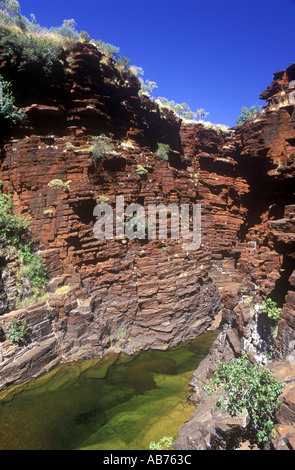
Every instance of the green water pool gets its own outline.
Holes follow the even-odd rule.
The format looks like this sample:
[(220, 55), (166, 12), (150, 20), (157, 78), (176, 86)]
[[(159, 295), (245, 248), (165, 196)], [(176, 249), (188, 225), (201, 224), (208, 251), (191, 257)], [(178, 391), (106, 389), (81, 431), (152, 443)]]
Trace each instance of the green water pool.
[(92, 359), (59, 366), (50, 372), (36, 379), (31, 379), (23, 384), (0, 391), (0, 450), (147, 450), (151, 441), (158, 441), (164, 436), (177, 438), (179, 427), (193, 415), (196, 407), (189, 401), (192, 391), (189, 386), (194, 371), (205, 356), (218, 334), (218, 331), (209, 331), (192, 341), (188, 341), (166, 351), (148, 350), (130, 356), (112, 353), (101, 359)]

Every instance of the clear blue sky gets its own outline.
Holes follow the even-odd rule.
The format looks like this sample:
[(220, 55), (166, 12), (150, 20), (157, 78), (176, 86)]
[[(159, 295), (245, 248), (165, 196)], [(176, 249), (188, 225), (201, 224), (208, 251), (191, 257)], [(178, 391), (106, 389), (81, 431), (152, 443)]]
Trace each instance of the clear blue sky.
[(120, 48), (120, 54), (130, 58), (132, 64), (142, 67), (145, 73), (143, 78), (155, 81), (158, 86), (154, 96), (163, 96), (178, 103), (187, 102), (193, 111), (202, 107), (211, 114), (206, 119), (217, 124), (235, 125), (241, 107), (265, 104), (259, 100), (259, 95), (272, 81), (274, 72), (287, 68), (295, 59), (294, 37), (295, 23), (295, 0), (249, 0), (245, 2), (238, 0), (151, 0), (144, 2), (140, 0), (70, 0), (52, 0), (48, 3), (37, 0), (19, 0), (22, 14), (28, 17), (33, 12), (41, 26), (60, 26), (64, 19), (75, 19), (78, 31), (86, 30), (93, 39), (101, 39)]

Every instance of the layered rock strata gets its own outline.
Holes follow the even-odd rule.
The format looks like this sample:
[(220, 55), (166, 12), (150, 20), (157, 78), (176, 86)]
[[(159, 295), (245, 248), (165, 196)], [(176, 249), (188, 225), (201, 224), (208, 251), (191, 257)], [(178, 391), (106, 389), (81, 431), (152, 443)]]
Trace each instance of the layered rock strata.
[[(269, 102), (261, 115), (238, 128), (228, 130), (200, 123), (184, 123), (167, 109), (159, 108), (152, 100), (141, 94), (139, 81), (133, 76), (120, 71), (93, 46), (84, 42), (71, 52), (68, 69), (56, 63), (51, 74), (45, 73), (40, 65), (0, 61), (0, 74), (13, 81), (18, 104), (26, 110), (26, 119), (22, 125), (9, 131), (2, 127), (1, 170), (4, 191), (12, 194), (17, 213), (30, 219), (30, 234), (46, 265), (49, 279), (47, 297), (34, 305), (16, 310), (15, 299), (25, 300), (27, 292), (19, 287), (13, 254), (1, 257), (1, 388), (41, 373), (59, 362), (92, 356), (102, 356), (112, 347), (129, 353), (144, 348), (165, 348), (201, 334), (208, 328), (222, 327), (222, 333), (208, 360), (211, 364), (205, 374), (210, 374), (216, 357), (228, 358), (246, 352), (255, 360), (262, 359), (271, 347), (276, 349), (276, 360), (290, 357), (295, 336), (294, 319), (294, 225), (295, 218), (294, 185), (294, 105), (289, 102), (295, 70), (294, 65), (274, 76), (274, 83), (260, 96)], [(115, 209), (117, 196), (124, 196), (126, 204), (202, 204), (202, 245), (197, 251), (183, 251), (183, 240), (98, 240), (93, 233), (95, 221), (93, 211), (98, 201), (104, 201)], [(7, 339), (7, 329), (12, 317), (27, 319), (31, 326), (31, 341), (24, 347), (12, 346)], [(260, 307), (262, 299), (270, 296), (283, 308), (276, 339)], [(170, 146), (168, 162), (156, 154), (158, 142)], [(95, 158), (93, 137), (99, 137), (103, 154)]]

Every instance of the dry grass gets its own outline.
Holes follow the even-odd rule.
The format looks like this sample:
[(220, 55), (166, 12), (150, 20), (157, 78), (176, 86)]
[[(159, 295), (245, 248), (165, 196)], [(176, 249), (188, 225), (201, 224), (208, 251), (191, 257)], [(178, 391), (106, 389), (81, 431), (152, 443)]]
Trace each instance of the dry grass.
[(79, 42), (83, 42), (83, 39), (74, 39), (70, 38), (60, 35), (53, 31), (52, 32), (44, 28), (37, 32), (27, 31), (24, 32), (21, 28), (16, 25), (12, 24), (3, 24), (2, 26), (14, 33), (20, 36), (26, 35), (31, 37), (35, 39), (42, 39), (53, 45), (58, 45), (62, 46), (65, 50), (69, 49), (73, 49), (75, 45)]

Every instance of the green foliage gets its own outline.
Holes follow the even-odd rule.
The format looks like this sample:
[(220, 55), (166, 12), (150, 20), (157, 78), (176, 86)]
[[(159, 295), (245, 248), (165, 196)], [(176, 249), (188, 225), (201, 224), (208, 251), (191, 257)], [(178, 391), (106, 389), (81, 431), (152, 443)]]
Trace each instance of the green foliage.
[(163, 159), (163, 161), (168, 161), (169, 159), (169, 154), (170, 148), (169, 144), (159, 143), (157, 145), (156, 155), (157, 155)]
[(142, 68), (134, 65), (130, 66), (130, 72), (134, 75), (138, 77), (140, 77), (144, 75), (144, 72)]
[(116, 63), (117, 63), (117, 67), (118, 66), (124, 70), (124, 71), (128, 71), (130, 67), (131, 61), (130, 59), (124, 56), (123, 56), (119, 58)]
[(62, 26), (61, 26), (57, 28), (51, 28), (51, 30), (50, 31), (56, 34), (65, 38), (76, 39), (74, 40), (79, 40), (80, 36), (78, 32), (75, 29), (76, 23), (74, 19), (65, 20), (63, 22)]
[(169, 450), (171, 447), (173, 443), (173, 438), (170, 436), (164, 436), (160, 441), (156, 443), (155, 441), (150, 442), (149, 449), (152, 450)]
[(70, 290), (70, 286), (66, 285), (60, 287), (55, 291), (55, 295), (62, 295), (67, 294)]
[(40, 291), (43, 289), (46, 283), (46, 271), (41, 257), (34, 253), (30, 242), (27, 241), (28, 237), (27, 231), (29, 224), (27, 220), (14, 214), (13, 203), (11, 196), (6, 194), (0, 194), (0, 249), (5, 249), (11, 246), (17, 250), (20, 259), (22, 263), (18, 276), (20, 279), (25, 278), (29, 280), (35, 292)]
[(25, 218), (17, 216), (14, 213), (12, 197), (6, 194), (0, 194), (0, 249), (6, 248), (9, 244), (10, 245), (17, 247), (17, 248), (23, 244), (23, 240), (26, 234), (29, 223)]
[(173, 110), (177, 115), (178, 116), (184, 119), (192, 120), (196, 121), (203, 120), (210, 114), (203, 109), (197, 109), (196, 112), (193, 112), (187, 103), (182, 103), (180, 104), (173, 101), (169, 101), (164, 97), (158, 97), (158, 101), (163, 105), (169, 109)]
[(116, 342), (122, 342), (126, 337), (127, 332), (126, 330), (126, 326), (123, 324), (121, 324), (115, 334), (111, 335), (110, 338), (110, 346), (113, 347)]
[(35, 293), (42, 291), (47, 281), (46, 271), (41, 257), (34, 253), (30, 244), (25, 244), (20, 246), (18, 250), (19, 257), (23, 261), (23, 265), (20, 270), (18, 276), (21, 279), (29, 279), (34, 289)]
[(0, 77), (0, 82), (2, 85), (2, 95), (0, 98), (0, 116), (2, 116), (12, 124), (17, 124), (23, 119), (24, 115), (23, 111), (15, 107), (14, 103), (15, 101), (14, 95), (13, 95), (11, 83), (5, 81), (1, 75)]
[(97, 202), (100, 204), (106, 203), (110, 200), (109, 199), (108, 197), (103, 195), (99, 195), (97, 198)]
[(10, 324), (7, 328), (7, 336), (9, 341), (13, 343), (15, 343), (19, 345), (24, 344), (27, 339), (29, 331), (29, 325), (25, 319), (19, 319), (13, 318), (15, 319), (12, 319)]
[(95, 160), (99, 160), (105, 156), (113, 151), (113, 147), (111, 143), (111, 139), (105, 136), (95, 136), (97, 137), (92, 137), (92, 144), (90, 150)]
[(95, 40), (93, 42), (99, 50), (109, 58), (116, 60), (119, 58), (120, 48), (117, 47), (111, 44), (103, 42), (102, 40)]
[(89, 42), (90, 40), (90, 35), (85, 31), (81, 31), (80, 36), (80, 38), (84, 41)]
[(50, 41), (46, 38), (41, 36), (33, 36), (28, 34), (18, 33), (6, 27), (0, 27), (0, 49), (3, 50), (3, 56), (9, 60), (14, 56), (17, 56), (19, 60), (25, 61), (29, 63), (40, 62), (46, 72), (50, 72), (55, 61), (57, 61), (61, 59), (63, 55), (63, 51), (62, 42), (55, 41)]
[(148, 170), (141, 165), (138, 165), (136, 171), (139, 175), (146, 175), (148, 172)]
[(239, 116), (236, 122), (237, 122), (237, 125), (241, 125), (243, 124), (250, 119), (252, 119), (254, 118), (262, 112), (262, 108), (258, 106), (252, 106), (251, 108), (243, 107), (242, 106), (240, 114)]
[(17, 0), (1, 0), (0, 3), (0, 19), (4, 20), (5, 18), (19, 14), (20, 10), (20, 6)]
[(256, 432), (257, 442), (263, 446), (267, 445), (269, 433), (273, 430), (275, 413), (280, 407), (279, 395), (284, 391), (284, 384), (275, 378), (270, 370), (266, 368), (260, 369), (259, 365), (251, 365), (248, 356), (244, 355), (237, 359), (233, 359), (228, 363), (217, 361), (218, 367), (214, 373), (213, 378), (209, 381), (209, 385), (203, 388), (210, 395), (215, 391), (223, 389), (225, 393), (225, 397), (219, 397), (216, 402), (217, 409), (221, 409), (230, 413), (231, 416), (235, 416), (246, 409), (250, 417), (251, 422)]
[(268, 318), (275, 324), (277, 324), (279, 322), (282, 309), (278, 307), (277, 308), (277, 304), (269, 298), (267, 300), (262, 302), (262, 308), (263, 312), (267, 314)]
[(140, 233), (140, 237), (142, 234), (145, 238), (148, 234), (148, 227), (149, 229), (148, 222), (148, 217), (144, 219), (144, 221), (136, 214), (132, 215), (126, 215), (124, 225), (127, 226), (132, 227), (135, 233), (134, 234), (134, 238), (139, 238), (136, 233)]
[(70, 180), (63, 182), (62, 180), (58, 179), (53, 179), (55, 180), (51, 180), (48, 184), (48, 187), (51, 188), (60, 188), (69, 189), (70, 185), (72, 181)]
[(141, 85), (142, 91), (148, 93), (148, 95), (152, 97), (153, 100), (154, 94), (154, 90), (158, 87), (156, 83), (156, 82), (148, 80), (144, 81), (146, 82), (142, 81), (141, 80)]

